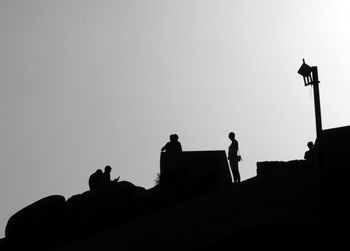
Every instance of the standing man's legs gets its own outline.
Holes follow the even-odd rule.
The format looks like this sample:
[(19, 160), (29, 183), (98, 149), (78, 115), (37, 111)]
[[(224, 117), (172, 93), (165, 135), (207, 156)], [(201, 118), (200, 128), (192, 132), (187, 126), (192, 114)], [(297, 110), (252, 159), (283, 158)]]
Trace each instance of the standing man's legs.
[(238, 167), (238, 163), (239, 162), (235, 161), (230, 160), (229, 163), (230, 161), (230, 165), (233, 178), (234, 183), (239, 183), (240, 181), (240, 176)]

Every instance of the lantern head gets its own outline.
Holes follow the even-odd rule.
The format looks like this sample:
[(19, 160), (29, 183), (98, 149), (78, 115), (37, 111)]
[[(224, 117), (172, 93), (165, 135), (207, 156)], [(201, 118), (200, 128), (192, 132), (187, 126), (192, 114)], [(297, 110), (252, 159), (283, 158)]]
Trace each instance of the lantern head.
[(304, 59), (303, 58), (303, 63), (300, 68), (299, 67), (298, 73), (303, 76), (304, 80), (304, 82), (305, 86), (306, 86), (310, 85), (314, 83), (313, 75), (313, 71), (312, 67), (306, 64)]

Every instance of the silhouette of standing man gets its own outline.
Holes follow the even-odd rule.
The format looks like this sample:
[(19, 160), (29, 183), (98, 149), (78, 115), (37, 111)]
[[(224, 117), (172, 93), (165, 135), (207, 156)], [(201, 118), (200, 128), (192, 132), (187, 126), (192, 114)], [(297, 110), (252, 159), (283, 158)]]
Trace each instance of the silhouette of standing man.
[(235, 138), (235, 133), (231, 132), (230, 132), (228, 137), (232, 142), (228, 150), (228, 158), (230, 165), (231, 170), (233, 177), (234, 183), (239, 183), (240, 181), (240, 176), (238, 167), (238, 163), (241, 159), (241, 158), (238, 154), (238, 142)]
[(168, 153), (170, 152), (174, 153), (175, 152), (182, 152), (182, 148), (181, 144), (178, 140), (178, 136), (177, 134), (173, 134), (171, 135), (170, 136), (170, 142), (168, 142), (164, 147), (163, 146), (161, 150), (162, 152), (164, 151)]

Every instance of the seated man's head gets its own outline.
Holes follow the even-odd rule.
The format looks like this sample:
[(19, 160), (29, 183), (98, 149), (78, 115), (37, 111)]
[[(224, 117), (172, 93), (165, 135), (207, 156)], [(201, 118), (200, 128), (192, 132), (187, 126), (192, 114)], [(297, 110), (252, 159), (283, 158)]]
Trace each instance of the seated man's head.
[(178, 135), (177, 134), (174, 134), (170, 135), (170, 141), (173, 142), (177, 142), (178, 140)]
[(106, 166), (104, 170), (106, 171), (104, 172), (110, 173), (112, 168), (110, 166)]
[(308, 148), (311, 149), (312, 149), (314, 145), (313, 146), (313, 141), (312, 143), (311, 141), (307, 143)]

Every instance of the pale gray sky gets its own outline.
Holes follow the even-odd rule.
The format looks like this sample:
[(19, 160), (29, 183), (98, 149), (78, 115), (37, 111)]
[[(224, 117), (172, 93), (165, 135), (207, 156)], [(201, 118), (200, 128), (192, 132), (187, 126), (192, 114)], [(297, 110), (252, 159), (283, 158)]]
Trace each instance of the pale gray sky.
[(323, 1), (317, 0), (235, 0), (185, 0), (156, 0), (94, 1), (0, 0), (0, 238), (4, 233), (6, 222), (12, 214), (40, 198), (54, 194), (61, 194), (67, 198), (88, 189), (87, 181), (90, 174), (108, 164), (112, 166), (112, 175), (147, 188), (152, 187), (159, 168), (160, 149), (168, 140), (170, 134), (177, 133), (184, 150), (196, 150), (227, 149), (229, 142), (227, 136), (230, 131), (235, 131), (243, 158), (240, 168), (243, 180), (256, 175), (256, 161), (273, 160), (288, 160), (302, 158), (308, 141), (315, 139), (315, 128), (313, 98), (309, 87), (304, 87), (301, 77), (296, 73), (304, 57), (307, 63), (318, 66), (319, 71), (322, 111), (324, 128), (350, 125), (349, 103), (350, 29), (350, 3), (346, 0)]

